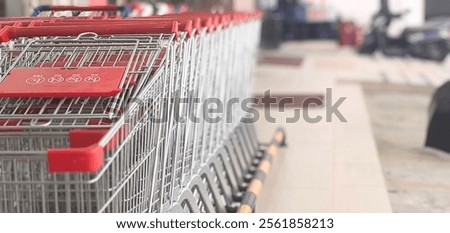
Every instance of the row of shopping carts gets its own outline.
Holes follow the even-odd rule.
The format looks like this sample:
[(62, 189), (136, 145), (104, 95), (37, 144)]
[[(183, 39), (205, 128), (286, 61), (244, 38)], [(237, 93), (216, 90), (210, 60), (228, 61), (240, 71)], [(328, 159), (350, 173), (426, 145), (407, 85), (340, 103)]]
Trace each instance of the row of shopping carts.
[[(251, 78), (257, 55), (261, 13), (187, 13), (154, 17), (124, 19), (114, 16), (15, 18), (0, 19), (0, 153), (0, 212), (113, 212), (117, 213), (170, 212), (227, 212), (236, 202), (236, 195), (244, 182), (240, 182), (256, 163), (255, 159), (261, 156), (253, 127), (240, 122), (247, 114), (238, 104), (229, 109), (226, 119), (214, 123), (204, 118), (207, 107), (204, 103), (214, 100), (225, 105), (231, 100), (237, 98), (241, 100), (250, 97)], [(191, 185), (218, 181), (222, 184), (212, 189), (205, 185), (197, 190)], [(203, 202), (214, 197), (215, 202), (204, 204), (191, 198), (199, 196)], [(223, 191), (225, 186), (241, 183), (231, 191)], [(230, 177), (229, 172), (233, 173), (234, 181), (225, 181), (225, 177)], [(218, 162), (226, 147), (228, 156)], [(206, 165), (210, 171), (200, 172)], [(232, 168), (226, 166), (232, 162)]]

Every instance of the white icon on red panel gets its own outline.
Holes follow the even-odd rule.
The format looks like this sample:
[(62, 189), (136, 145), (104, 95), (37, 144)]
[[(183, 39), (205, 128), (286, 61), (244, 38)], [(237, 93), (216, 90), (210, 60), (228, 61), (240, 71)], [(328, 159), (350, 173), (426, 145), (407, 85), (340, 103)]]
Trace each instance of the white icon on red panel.
[(100, 81), (101, 79), (99, 75), (97, 74), (91, 74), (90, 76), (85, 78), (85, 82), (90, 83), (96, 83)]
[(45, 77), (44, 79), (43, 75), (33, 75), (33, 77), (28, 78), (26, 81), (27, 84), (33, 85), (37, 85), (42, 83), (45, 82)]
[(64, 81), (64, 79), (62, 75), (60, 75), (58, 74), (53, 76), (47, 80), (50, 83), (54, 83), (52, 84), (60, 83)]
[(65, 80), (67, 81), (65, 82), (72, 83), (78, 83), (82, 81), (83, 79), (80, 74), (74, 74)]

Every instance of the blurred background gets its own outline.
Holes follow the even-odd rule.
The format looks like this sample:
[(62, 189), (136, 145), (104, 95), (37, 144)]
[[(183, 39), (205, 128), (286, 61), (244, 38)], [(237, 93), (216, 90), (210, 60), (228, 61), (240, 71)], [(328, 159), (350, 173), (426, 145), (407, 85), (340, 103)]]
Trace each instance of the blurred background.
[[(35, 7), (42, 4), (61, 5), (96, 5), (109, 4), (128, 5), (131, 9), (130, 16), (145, 16), (197, 10), (225, 11), (232, 10), (263, 10), (265, 14), (262, 24), (261, 50), (254, 80), (253, 95), (262, 98), (267, 90), (279, 98), (291, 98), (297, 101), (282, 111), (274, 106), (258, 110), (271, 112), (277, 123), (273, 123), (260, 119), (257, 123), (257, 128), (262, 141), (268, 141), (276, 128), (282, 125), (287, 131), (289, 147), (285, 151), (284, 155), (277, 159), (257, 206), (257, 212), (450, 212), (450, 144), (448, 140), (450, 136), (450, 62), (448, 56), (450, 45), (450, 5), (448, 0), (197, 0), (176, 1), (76, 0), (0, 0), (0, 17), (30, 16)], [(308, 111), (313, 116), (325, 116), (328, 112), (326, 101), (335, 101), (340, 98), (346, 98), (340, 109), (346, 122), (335, 119), (329, 122), (309, 123), (303, 120), (287, 124), (286, 119), (292, 116), (297, 108), (305, 109), (302, 100), (317, 98), (324, 104)]]

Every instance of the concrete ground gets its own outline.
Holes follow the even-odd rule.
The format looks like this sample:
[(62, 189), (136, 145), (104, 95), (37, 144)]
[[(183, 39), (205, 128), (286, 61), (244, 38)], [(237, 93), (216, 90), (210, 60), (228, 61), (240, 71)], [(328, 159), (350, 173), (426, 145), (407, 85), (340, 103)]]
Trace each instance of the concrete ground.
[[(434, 89), (450, 78), (450, 63), (439, 64), (412, 59), (388, 58), (378, 55), (374, 57), (360, 57), (349, 48), (340, 48), (331, 42), (295, 42), (286, 44), (278, 51), (263, 51), (261, 56), (283, 56), (300, 57), (304, 59), (302, 66), (293, 66), (262, 64), (258, 66), (255, 77), (254, 94), (260, 95), (270, 88), (274, 95), (288, 96), (325, 94), (325, 88), (332, 88), (334, 100), (344, 97), (347, 99), (340, 109), (347, 119), (347, 123), (335, 119), (331, 122), (307, 123), (303, 118), (295, 123), (286, 123), (285, 118), (293, 115), (294, 109), (290, 108), (283, 112), (273, 108), (271, 112), (277, 121), (275, 125), (262, 118), (256, 125), (262, 141), (267, 141), (276, 127), (281, 126), (287, 129), (289, 148), (274, 162), (273, 171), (266, 183), (264, 191), (257, 204), (257, 212), (441, 212), (450, 212), (450, 178), (450, 156), (440, 152), (423, 148), (427, 119), (427, 109)], [(310, 110), (311, 116), (326, 115), (325, 107)]]
[(381, 84), (365, 83), (363, 85), (376, 140), (378, 147), (380, 160), (386, 180), (392, 207), (395, 212), (427, 213), (432, 212), (450, 212), (450, 159), (450, 155), (436, 150), (423, 148), (425, 141), (428, 117), (428, 109), (434, 89), (429, 87), (419, 87)]

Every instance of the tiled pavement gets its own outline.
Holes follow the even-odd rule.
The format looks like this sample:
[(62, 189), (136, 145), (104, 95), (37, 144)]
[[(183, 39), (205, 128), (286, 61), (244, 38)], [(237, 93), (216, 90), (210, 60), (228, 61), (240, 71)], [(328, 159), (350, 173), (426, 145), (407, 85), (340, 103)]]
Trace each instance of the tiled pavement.
[[(261, 141), (268, 141), (277, 127), (282, 126), (286, 129), (288, 137), (288, 146), (274, 162), (272, 173), (268, 178), (262, 195), (257, 203), (257, 212), (392, 212), (381, 168), (362, 89), (358, 84), (338, 84), (342, 81), (349, 80), (423, 86), (438, 86), (447, 80), (450, 66), (410, 59), (386, 58), (379, 55), (374, 57), (359, 57), (351, 50), (338, 48), (335, 44), (328, 42), (306, 42), (301, 43), (288, 43), (279, 51), (271, 52), (263, 51), (262, 55), (279, 55), (303, 57), (303, 65), (298, 67), (261, 64), (256, 71), (254, 89), (254, 95), (260, 95), (269, 89), (276, 95), (302, 95), (325, 94), (326, 88), (333, 88), (333, 102), (342, 97), (347, 98), (340, 108), (347, 122), (342, 122), (335, 118), (332, 122), (308, 123), (303, 119), (295, 123), (286, 123), (285, 119), (294, 115), (294, 108), (281, 112), (273, 107), (270, 112), (277, 123), (268, 123), (263, 117), (256, 124)], [(310, 116), (326, 116), (326, 107), (311, 109), (309, 112)]]

